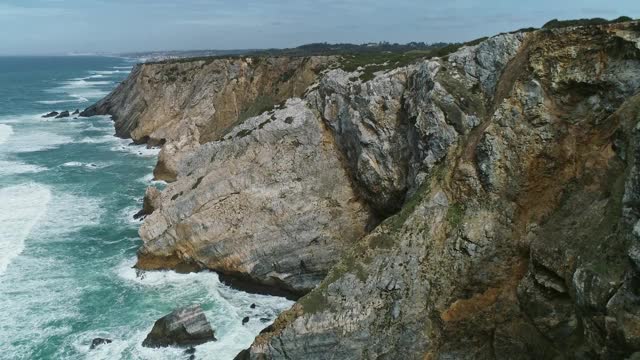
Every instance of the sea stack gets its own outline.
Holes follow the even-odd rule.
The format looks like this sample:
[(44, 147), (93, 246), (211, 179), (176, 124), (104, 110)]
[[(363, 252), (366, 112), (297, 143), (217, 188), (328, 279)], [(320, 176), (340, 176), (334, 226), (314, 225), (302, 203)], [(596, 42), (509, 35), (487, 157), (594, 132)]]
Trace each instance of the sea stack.
[(211, 341), (215, 341), (214, 331), (207, 319), (200, 305), (194, 305), (177, 309), (156, 321), (151, 331), (143, 342), (143, 346), (152, 348), (172, 346), (183, 347), (188, 347), (202, 344)]

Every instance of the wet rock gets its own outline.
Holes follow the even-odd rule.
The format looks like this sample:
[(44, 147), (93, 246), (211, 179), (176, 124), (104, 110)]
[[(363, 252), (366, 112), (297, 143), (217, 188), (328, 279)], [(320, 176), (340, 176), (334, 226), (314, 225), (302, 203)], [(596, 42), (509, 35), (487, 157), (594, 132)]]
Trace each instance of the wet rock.
[(244, 325), (249, 322), (250, 318), (247, 316), (248, 317), (244, 317), (242, 320), (242, 325)]
[(56, 116), (54, 117), (57, 119), (69, 117), (70, 115), (69, 111), (64, 111), (60, 113)]
[(92, 341), (90, 348), (90, 349), (94, 349), (101, 345), (106, 344), (112, 343), (112, 341), (111, 339), (103, 338), (94, 338)]
[(42, 116), (44, 118), (48, 118), (55, 117), (59, 115), (59, 113), (55, 111), (53, 111), (47, 114)]
[(71, 114), (74, 115), (78, 115), (80, 113), (79, 109), (77, 109)]
[(250, 308), (253, 309), (257, 308), (256, 307), (256, 304), (251, 304)]
[(189, 346), (197, 345), (216, 340), (213, 330), (199, 304), (187, 307), (177, 309), (156, 321), (151, 331), (141, 345), (146, 347)]
[(183, 352), (186, 354), (195, 354), (196, 350), (194, 347), (191, 347), (187, 349)]

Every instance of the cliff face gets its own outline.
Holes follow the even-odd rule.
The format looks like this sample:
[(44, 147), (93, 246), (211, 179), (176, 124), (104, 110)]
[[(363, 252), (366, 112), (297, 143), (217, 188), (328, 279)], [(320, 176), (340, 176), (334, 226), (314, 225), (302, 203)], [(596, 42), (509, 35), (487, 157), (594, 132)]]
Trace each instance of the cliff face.
[(141, 227), (140, 234), (145, 243), (139, 252), (138, 268), (149, 269), (194, 265), (281, 288), (303, 295), (320, 282), (345, 248), (364, 235), (371, 215), (366, 204), (359, 200), (352, 187), (330, 134), (304, 101), (296, 99), (289, 101), (284, 109), (272, 111), (246, 121), (232, 130), (224, 139), (203, 145), (186, 155), (178, 170), (178, 179), (153, 199), (158, 206)]
[(171, 181), (175, 180), (173, 153), (177, 152), (176, 146), (185, 147), (218, 139), (234, 126), (248, 118), (257, 115), (290, 98), (301, 96), (307, 87), (316, 81), (318, 73), (336, 60), (331, 57), (302, 57), (296, 58), (270, 57), (266, 58), (236, 58), (142, 64), (135, 67), (129, 77), (104, 99), (82, 112), (81, 116), (104, 115), (108, 114), (114, 117), (117, 136), (132, 138), (135, 142), (156, 145), (172, 143), (173, 148), (163, 152), (155, 174), (157, 178)]
[[(336, 67), (339, 60), (312, 79), (301, 75), (286, 81), (310, 85), (281, 107), (243, 121), (239, 115), (220, 132), (202, 131), (224, 125), (224, 120), (189, 116), (189, 107), (175, 110), (182, 126), (198, 130), (167, 138), (160, 161), (176, 180), (162, 192), (148, 190), (144, 207), (152, 212), (139, 231), (145, 245), (140, 249), (138, 267), (146, 269), (190, 267), (207, 268), (306, 295), (259, 337), (239, 358), (262, 359), (453, 359), (624, 358), (640, 350), (640, 139), (640, 94), (640, 24), (630, 23), (500, 35), (452, 54), (383, 72), (367, 82)], [(122, 98), (114, 108), (102, 108), (126, 123), (125, 108), (134, 108), (146, 92), (129, 90), (126, 85), (143, 79), (139, 67), (121, 87), (91, 111)], [(295, 74), (305, 74), (308, 64), (300, 60)], [(187, 75), (197, 79), (203, 69), (195, 68)], [(163, 117), (153, 117), (152, 124), (168, 124)], [(136, 129), (148, 128), (139, 117)]]
[[(476, 47), (465, 48), (445, 59), (429, 61), (384, 75), (358, 87), (370, 89), (403, 73), (405, 90), (361, 102), (344, 86), (342, 98), (356, 100), (357, 105), (336, 101), (339, 110), (325, 111), (325, 122), (336, 124), (332, 114), (347, 114), (352, 106), (384, 108), (384, 103), (403, 104), (396, 121), (405, 123), (392, 148), (409, 150), (403, 153), (358, 151), (358, 145), (366, 142), (342, 143), (353, 168), (359, 169), (360, 158), (389, 166), (364, 166), (352, 176), (366, 189), (392, 194), (394, 189), (408, 188), (410, 194), (399, 213), (387, 219), (366, 237), (354, 244), (321, 284), (276, 321), (240, 358), (263, 359), (458, 359), (623, 358), (640, 349), (640, 300), (638, 276), (638, 201), (638, 135), (640, 71), (637, 24), (547, 31), (495, 37)], [(367, 134), (390, 135), (387, 118), (361, 111), (362, 119), (353, 126), (336, 127), (339, 140), (340, 129), (367, 128)], [(405, 169), (401, 177), (381, 177), (371, 182), (380, 186), (367, 188), (370, 169), (395, 169)], [(322, 89), (318, 90), (320, 100), (333, 101)]]

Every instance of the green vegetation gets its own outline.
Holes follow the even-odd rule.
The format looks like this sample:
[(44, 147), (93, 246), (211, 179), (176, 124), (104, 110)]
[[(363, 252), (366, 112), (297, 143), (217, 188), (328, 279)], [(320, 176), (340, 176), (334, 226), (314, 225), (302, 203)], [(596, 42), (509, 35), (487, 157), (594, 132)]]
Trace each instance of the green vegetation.
[(464, 216), (465, 209), (464, 205), (459, 203), (455, 203), (450, 205), (448, 209), (446, 218), (451, 227), (455, 229), (461, 224)]
[(552, 29), (568, 27), (579, 26), (583, 26), (602, 25), (618, 23), (633, 21), (633, 19), (626, 16), (622, 16), (613, 20), (609, 20), (602, 18), (581, 19), (569, 20), (562, 20), (554, 19), (550, 21), (543, 25), (542, 29)]
[(238, 119), (238, 123), (240, 123), (247, 119), (261, 114), (274, 108), (276, 104), (276, 99), (270, 96), (262, 95), (256, 98), (250, 105), (239, 114)]
[(366, 81), (373, 79), (376, 72), (389, 70), (400, 67), (406, 66), (417, 61), (437, 57), (445, 57), (464, 46), (475, 46), (488, 38), (485, 37), (464, 43), (440, 43), (418, 49), (414, 49), (404, 52), (384, 51), (386, 52), (364, 52), (348, 54), (343, 55), (339, 67), (348, 72), (353, 72), (362, 67), (362, 73), (359, 80)]

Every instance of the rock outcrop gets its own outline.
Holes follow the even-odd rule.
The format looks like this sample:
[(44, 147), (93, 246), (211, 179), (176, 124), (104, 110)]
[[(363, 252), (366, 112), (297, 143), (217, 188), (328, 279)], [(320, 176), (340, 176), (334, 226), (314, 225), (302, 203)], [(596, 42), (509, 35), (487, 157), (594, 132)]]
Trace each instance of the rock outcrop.
[(156, 321), (152, 329), (143, 342), (142, 345), (146, 347), (165, 347), (169, 346), (188, 347), (197, 345), (216, 340), (213, 330), (201, 308), (198, 304), (188, 307), (177, 309)]
[[(640, 350), (640, 303), (637, 260), (638, 235), (633, 230), (638, 222), (638, 138), (640, 59), (638, 24), (576, 28), (495, 37), (476, 47), (465, 48), (445, 59), (426, 61), (409, 74), (409, 85), (402, 98), (408, 121), (425, 135), (413, 137), (420, 151), (409, 160), (409, 169), (417, 175), (407, 183), (412, 194), (398, 214), (391, 216), (346, 253), (321, 284), (280, 317), (241, 357), (251, 359), (455, 359), (624, 358)], [(366, 124), (375, 124), (374, 116), (366, 115)], [(384, 75), (363, 86), (371, 86), (388, 75)], [(371, 125), (371, 134), (380, 128)]]
[(249, 119), (232, 130), (224, 139), (202, 145), (187, 155), (177, 168), (178, 180), (168, 185), (156, 201), (159, 205), (139, 229), (145, 245), (139, 250), (137, 267), (146, 270), (170, 267), (188, 263), (265, 284), (277, 286), (298, 294), (305, 294), (321, 281), (342, 252), (365, 234), (371, 215), (366, 204), (361, 201), (351, 187), (347, 171), (342, 165), (339, 152), (321, 121), (300, 99), (291, 99), (283, 108)]
[[(190, 267), (203, 268), (306, 295), (268, 327), (239, 359), (450, 359), (627, 358), (640, 348), (640, 141), (640, 24), (626, 23), (502, 34), (444, 56), (377, 73), (370, 81), (361, 79), (362, 72), (345, 72), (337, 63), (312, 77), (281, 107), (249, 117), (213, 118), (218, 111), (199, 104), (202, 98), (189, 91), (176, 93), (180, 76), (197, 86), (213, 65), (202, 63), (142, 65), (109, 97), (84, 113), (112, 113), (121, 134), (157, 142), (166, 139), (156, 172), (174, 181), (164, 191), (148, 190), (144, 212), (150, 212), (139, 232), (144, 242), (137, 266), (143, 269)], [(255, 103), (257, 92), (239, 92), (238, 83), (251, 82), (240, 72), (210, 89), (226, 104), (245, 95)], [(190, 71), (170, 80), (165, 73), (176, 65)], [(301, 59), (294, 73), (305, 73), (306, 65)], [(152, 74), (157, 74), (153, 91), (146, 87)], [(248, 66), (246, 58), (224, 63)], [(170, 104), (174, 112), (153, 113)]]
[(301, 57), (297, 58), (280, 57), (254, 58), (214, 58), (206, 60), (143, 64), (135, 66), (130, 76), (105, 98), (82, 112), (80, 116), (113, 115), (117, 136), (130, 137), (137, 143), (147, 143), (154, 146), (170, 142), (173, 146), (164, 150), (154, 173), (157, 179), (172, 181), (176, 179), (173, 172), (171, 155), (192, 145), (219, 139), (234, 126), (246, 119), (271, 109), (289, 98), (301, 96), (309, 85), (316, 81), (318, 73), (336, 60), (331, 57)]
[(51, 111), (53, 112), (50, 112), (42, 116), (42, 118), (50, 118), (55, 117), (59, 115), (59, 113), (55, 111)]
[(113, 340), (105, 338), (94, 338), (91, 343), (90, 348), (90, 350), (96, 349), (98, 347), (105, 344), (109, 344), (113, 342)]
[(63, 111), (56, 116), (55, 115), (55, 119), (65, 118), (70, 116), (70, 115), (69, 111), (65, 110), (66, 111)]

